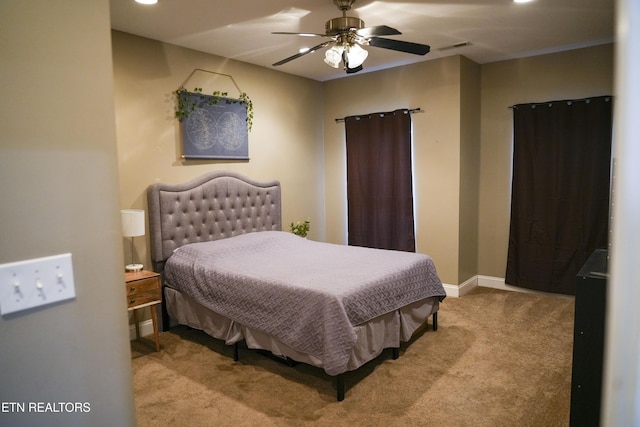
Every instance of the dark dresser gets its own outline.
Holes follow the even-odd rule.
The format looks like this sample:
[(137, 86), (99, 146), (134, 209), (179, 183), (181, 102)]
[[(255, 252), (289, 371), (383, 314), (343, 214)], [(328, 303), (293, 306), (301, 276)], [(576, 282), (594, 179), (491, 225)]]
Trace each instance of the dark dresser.
[(607, 250), (600, 249), (593, 252), (576, 277), (575, 314), (570, 417), (570, 426), (575, 427), (599, 426), (601, 406), (601, 393), (603, 378), (603, 365), (605, 334), (605, 322), (607, 295), (607, 276), (608, 254)]

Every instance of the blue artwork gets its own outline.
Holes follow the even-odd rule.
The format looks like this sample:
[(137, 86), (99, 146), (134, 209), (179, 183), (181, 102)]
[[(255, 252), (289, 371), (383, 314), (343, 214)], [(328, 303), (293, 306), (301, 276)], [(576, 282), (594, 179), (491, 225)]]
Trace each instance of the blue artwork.
[(189, 92), (181, 95), (187, 97), (187, 102), (195, 107), (182, 121), (183, 149), (184, 159), (248, 159), (248, 141), (247, 110), (246, 105), (241, 100)]

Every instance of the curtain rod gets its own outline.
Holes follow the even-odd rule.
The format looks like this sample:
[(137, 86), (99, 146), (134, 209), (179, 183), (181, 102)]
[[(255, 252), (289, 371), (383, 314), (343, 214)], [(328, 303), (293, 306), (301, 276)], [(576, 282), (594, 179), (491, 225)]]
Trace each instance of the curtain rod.
[(602, 96), (597, 96), (579, 99), (566, 100), (562, 100), (532, 103), (525, 103), (508, 106), (509, 109), (517, 109), (519, 105), (526, 106), (528, 105), (535, 106), (541, 105), (539, 106), (549, 105), (555, 102), (565, 102), (569, 105), (574, 102), (589, 102), (595, 98), (605, 98), (607, 102), (611, 100), (612, 96), (608, 95)]
[[(420, 107), (412, 109), (407, 109), (408, 113), (424, 112)], [(393, 112), (385, 112), (383, 113), (372, 113), (360, 115), (355, 115), (358, 116), (367, 116), (373, 114), (389, 114)], [(336, 123), (345, 121), (346, 117), (342, 117), (344, 118), (336, 118), (335, 121)]]

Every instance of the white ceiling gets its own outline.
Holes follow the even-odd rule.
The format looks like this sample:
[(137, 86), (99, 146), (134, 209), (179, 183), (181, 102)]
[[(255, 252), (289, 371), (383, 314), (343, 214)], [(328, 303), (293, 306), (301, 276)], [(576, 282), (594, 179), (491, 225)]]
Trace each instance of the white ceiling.
[[(363, 19), (366, 26), (388, 25), (403, 33), (389, 38), (431, 45), (431, 52), (424, 56), (415, 55), (373, 47), (365, 47), (370, 52), (361, 73), (458, 54), (465, 56), (480, 64), (613, 42), (614, 38), (614, 0), (534, 0), (520, 5), (509, 0), (357, 0), (348, 15)], [(324, 49), (277, 67), (270, 65), (297, 53), (300, 48), (316, 46), (327, 39), (319, 37), (303, 37), (292, 35), (272, 35), (272, 31), (324, 33), (325, 22), (342, 14), (331, 0), (159, 0), (156, 5), (147, 6), (138, 4), (131, 0), (110, 0), (111, 28), (121, 31), (321, 81), (348, 76), (340, 69), (334, 69), (323, 63)], [(441, 49), (467, 40), (471, 45), (452, 49)]]

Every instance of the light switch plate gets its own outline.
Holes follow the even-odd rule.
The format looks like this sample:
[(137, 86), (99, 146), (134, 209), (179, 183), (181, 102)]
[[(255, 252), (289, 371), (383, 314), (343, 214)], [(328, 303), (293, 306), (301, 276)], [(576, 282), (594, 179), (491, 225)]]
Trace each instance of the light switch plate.
[(6, 315), (75, 298), (75, 291), (71, 253), (9, 263), (0, 265), (0, 315)]

